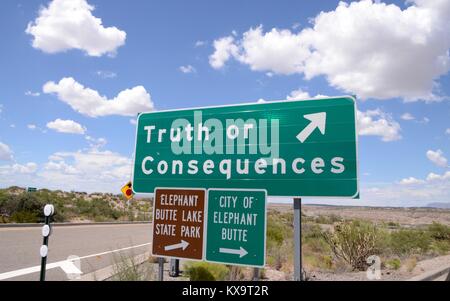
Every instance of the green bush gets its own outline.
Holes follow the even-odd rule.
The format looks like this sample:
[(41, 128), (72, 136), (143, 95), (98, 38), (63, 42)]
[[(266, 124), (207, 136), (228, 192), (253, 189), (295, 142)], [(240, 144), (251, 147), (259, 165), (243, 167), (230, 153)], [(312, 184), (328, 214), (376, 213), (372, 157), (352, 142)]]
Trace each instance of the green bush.
[(341, 222), (342, 220), (342, 218), (335, 214), (330, 214), (332, 215), (319, 215), (319, 216), (315, 218), (315, 222), (319, 224), (333, 224), (337, 222)]
[(390, 248), (394, 254), (400, 255), (421, 254), (425, 253), (429, 250), (431, 246), (432, 240), (431, 236), (428, 231), (419, 230), (413, 229), (402, 229), (391, 233), (390, 238)]
[(334, 226), (334, 231), (325, 233), (323, 236), (325, 240), (329, 245), (335, 256), (345, 261), (355, 270), (366, 270), (369, 265), (366, 261), (369, 256), (379, 253), (377, 246), (379, 239), (379, 231), (373, 224), (359, 221), (354, 221), (350, 222), (346, 222), (340, 223)]
[(433, 241), (430, 248), (435, 252), (440, 255), (445, 255), (449, 253), (450, 251), (450, 241), (436, 240), (437, 241)]
[(10, 216), (13, 222), (22, 223), (35, 223), (43, 220), (43, 208), (45, 204), (40, 201), (35, 195), (27, 193), (24, 194), (3, 196), (2, 198), (0, 211)]
[(392, 258), (394, 259), (390, 259), (386, 261), (386, 266), (391, 269), (397, 270), (401, 267), (401, 263), (400, 259), (396, 258)]
[(38, 214), (34, 212), (22, 211), (17, 211), (11, 216), (11, 220), (17, 223), (35, 223), (39, 222), (39, 218), (40, 219)]
[(450, 241), (450, 227), (436, 222), (433, 222), (432, 224), (428, 226), (428, 230), (430, 234), (431, 237), (436, 240), (445, 241)]
[(292, 219), (285, 215), (276, 212), (272, 212), (268, 214), (267, 225), (267, 248), (277, 247), (281, 246), (284, 240), (288, 239), (292, 239)]
[(229, 269), (224, 265), (217, 264), (205, 262), (192, 262), (185, 265), (185, 271), (191, 281), (222, 281), (226, 279), (229, 273)]

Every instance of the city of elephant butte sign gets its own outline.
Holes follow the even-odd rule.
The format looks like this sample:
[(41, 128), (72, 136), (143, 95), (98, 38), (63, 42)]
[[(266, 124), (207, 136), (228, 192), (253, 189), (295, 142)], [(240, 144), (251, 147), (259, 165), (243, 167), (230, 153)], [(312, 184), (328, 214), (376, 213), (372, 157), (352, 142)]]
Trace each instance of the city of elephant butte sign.
[(356, 116), (356, 101), (352, 96), (295, 101), (281, 101), (166, 111), (143, 113), (138, 115), (133, 177), (133, 191), (137, 193), (152, 193), (156, 187), (194, 187), (213, 188), (266, 189), (269, 196), (293, 197), (358, 197), (358, 172)]

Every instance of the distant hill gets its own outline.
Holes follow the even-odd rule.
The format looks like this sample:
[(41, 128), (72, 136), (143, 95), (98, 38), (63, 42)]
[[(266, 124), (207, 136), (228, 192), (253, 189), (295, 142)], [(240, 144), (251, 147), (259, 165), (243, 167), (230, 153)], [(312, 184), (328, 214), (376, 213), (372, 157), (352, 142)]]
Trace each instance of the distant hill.
[(151, 208), (151, 204), (150, 199), (146, 198), (134, 199), (128, 202), (121, 194), (101, 193), (69, 192), (58, 190), (53, 191), (46, 189), (39, 189), (35, 192), (27, 192), (25, 188), (15, 186), (4, 189), (0, 189), (0, 223), (8, 223), (41, 222), (43, 218), (42, 210), (45, 204), (54, 204), (56, 211), (53, 221), (60, 222), (85, 222), (94, 221), (98, 222), (109, 221), (121, 221), (150, 220)]
[(425, 206), (428, 207), (435, 208), (446, 209), (450, 209), (450, 203), (438, 202), (432, 202), (434, 203), (430, 203)]

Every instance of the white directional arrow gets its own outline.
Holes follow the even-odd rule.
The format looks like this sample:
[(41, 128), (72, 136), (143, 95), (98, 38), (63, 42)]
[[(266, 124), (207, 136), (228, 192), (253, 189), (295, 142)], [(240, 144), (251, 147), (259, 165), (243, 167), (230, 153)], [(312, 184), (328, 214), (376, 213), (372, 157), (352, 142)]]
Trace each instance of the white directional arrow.
[(219, 251), (220, 253), (233, 254), (239, 255), (240, 259), (249, 253), (242, 247), (239, 248), (241, 249), (234, 249), (224, 248), (220, 248)]
[(296, 138), (302, 143), (309, 137), (316, 128), (318, 128), (322, 134), (323, 135), (325, 134), (326, 120), (326, 112), (319, 112), (321, 113), (317, 113), (305, 115), (304, 114), (304, 118), (309, 120), (311, 121), (306, 128), (305, 128), (298, 134)]
[(189, 243), (187, 241), (181, 240), (181, 243), (170, 245), (164, 247), (165, 251), (169, 251), (171, 250), (183, 248), (181, 249), (185, 250), (189, 245)]

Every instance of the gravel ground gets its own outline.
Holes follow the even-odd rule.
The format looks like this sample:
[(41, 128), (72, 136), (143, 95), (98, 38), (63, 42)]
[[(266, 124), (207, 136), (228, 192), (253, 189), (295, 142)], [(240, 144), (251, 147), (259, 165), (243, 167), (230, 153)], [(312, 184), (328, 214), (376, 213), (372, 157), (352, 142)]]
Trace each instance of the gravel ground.
[[(418, 262), (415, 268), (410, 272), (403, 266), (398, 270), (393, 270), (385, 269), (381, 271), (381, 277), (378, 281), (404, 281), (421, 274), (439, 269), (448, 266), (450, 267), (450, 255), (446, 255), (424, 260)], [(321, 271), (312, 271), (307, 273), (308, 280), (311, 281), (375, 281), (368, 279), (366, 272), (349, 272), (337, 273)], [(265, 273), (267, 280), (276, 281), (292, 280), (292, 276), (283, 272), (267, 268)]]

